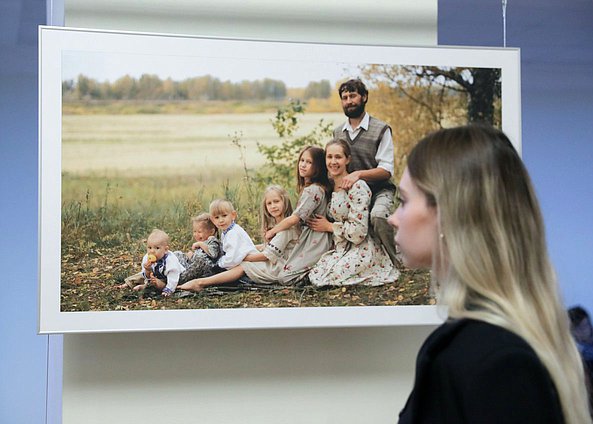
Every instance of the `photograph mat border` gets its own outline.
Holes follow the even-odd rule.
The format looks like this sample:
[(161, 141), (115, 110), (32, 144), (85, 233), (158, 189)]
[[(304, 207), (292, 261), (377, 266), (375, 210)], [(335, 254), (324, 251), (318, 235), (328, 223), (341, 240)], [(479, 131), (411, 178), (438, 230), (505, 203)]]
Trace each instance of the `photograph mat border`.
[(444, 318), (438, 307), (429, 305), (406, 306), (220, 309), (210, 310), (109, 311), (103, 312), (60, 312), (61, 215), (61, 86), (62, 80), (61, 55), (63, 51), (81, 51), (132, 54), (241, 58), (249, 50), (249, 59), (268, 60), (294, 60), (305, 52), (307, 60), (332, 63), (367, 63), (483, 67), (501, 69), (502, 89), (502, 128), (521, 153), (520, 90), (520, 49), (449, 47), (413, 47), (312, 43), (237, 39), (95, 30), (40, 26), (39, 33), (39, 334), (60, 333), (229, 329), (347, 327), (439, 324)]

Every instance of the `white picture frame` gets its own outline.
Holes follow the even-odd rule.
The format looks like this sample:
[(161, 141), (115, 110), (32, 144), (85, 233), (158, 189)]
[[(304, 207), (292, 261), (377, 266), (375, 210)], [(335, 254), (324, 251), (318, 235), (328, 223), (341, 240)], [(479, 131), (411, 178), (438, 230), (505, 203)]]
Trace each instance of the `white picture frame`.
[(445, 313), (432, 305), (401, 306), (258, 308), (119, 311), (89, 311), (63, 312), (60, 308), (61, 284), (61, 195), (62, 151), (62, 83), (66, 72), (63, 58), (79, 55), (112, 55), (116, 59), (132, 55), (147, 57), (157, 56), (188, 60), (198, 57), (207, 62), (211, 58), (241, 58), (258, 61), (262, 67), (283, 63), (289, 67), (295, 60), (315, 64), (322, 75), (324, 63), (362, 64), (366, 63), (501, 68), (502, 129), (521, 153), (520, 72), (520, 54), (518, 49), (447, 47), (405, 47), (378, 45), (354, 45), (284, 42), (125, 32), (40, 26), (39, 36), (39, 333), (59, 333), (191, 330), (388, 326), (399, 325), (431, 325), (441, 323)]

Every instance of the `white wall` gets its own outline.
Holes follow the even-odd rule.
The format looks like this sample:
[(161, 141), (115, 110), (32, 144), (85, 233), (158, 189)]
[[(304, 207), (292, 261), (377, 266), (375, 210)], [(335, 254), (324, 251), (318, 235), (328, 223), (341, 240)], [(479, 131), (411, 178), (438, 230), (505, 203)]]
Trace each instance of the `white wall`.
[[(412, 383), (416, 351), (433, 327), (397, 327), (393, 328), (235, 331), (81, 335), (64, 335), (63, 423), (185, 423), (189, 422), (212, 423), (393, 423), (409, 392)], [(303, 0), (296, 2), (265, 0), (169, 1), (143, 0), (108, 1), (66, 0), (65, 22), (67, 26), (287, 40), (410, 45), (436, 45), (436, 1), (376, 0), (367, 4), (352, 0), (332, 1)]]
[(172, 333), (150, 333), (64, 336), (64, 355), (63, 423), (80, 423), (201, 423), (394, 423), (409, 393), (414, 373), (414, 359), (418, 348), (431, 329), (424, 326), (376, 329), (267, 330)]
[(437, 0), (374, 0), (367, 2), (352, 0), (307, 0), (289, 1), (267, 0), (105, 0), (98, 2), (94, 0), (65, 0), (65, 25), (71, 27), (82, 27), (157, 32), (162, 32), (229, 37), (302, 41), (412, 45), (437, 45)]

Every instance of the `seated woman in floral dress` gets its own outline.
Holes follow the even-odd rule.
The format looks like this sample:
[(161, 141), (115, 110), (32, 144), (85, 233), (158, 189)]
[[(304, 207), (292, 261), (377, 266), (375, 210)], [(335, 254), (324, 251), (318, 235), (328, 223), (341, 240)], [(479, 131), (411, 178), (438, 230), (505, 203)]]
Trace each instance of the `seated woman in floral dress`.
[(316, 231), (325, 231), (333, 234), (334, 249), (324, 254), (309, 273), (310, 282), (316, 286), (341, 286), (357, 284), (380, 285), (396, 281), (399, 275), (381, 244), (369, 235), (369, 213), (372, 192), (365, 181), (359, 180), (347, 191), (340, 188), (341, 179), (348, 175), (347, 166), (351, 159), (350, 146), (345, 140), (333, 140), (327, 144), (325, 150), (328, 173), (334, 184), (334, 189), (327, 213), (333, 222), (320, 215), (308, 220), (309, 227)]

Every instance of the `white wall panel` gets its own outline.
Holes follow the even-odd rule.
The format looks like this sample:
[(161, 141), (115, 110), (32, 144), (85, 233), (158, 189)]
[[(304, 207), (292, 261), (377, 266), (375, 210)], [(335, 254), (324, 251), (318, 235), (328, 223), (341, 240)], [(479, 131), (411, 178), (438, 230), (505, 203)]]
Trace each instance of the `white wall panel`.
[(418, 348), (432, 327), (399, 327), (381, 329), (279, 330), (73, 335), (64, 336), (64, 357), (63, 423), (176, 423), (256, 423), (260, 424), (295, 423), (393, 423), (406, 400), (414, 376), (414, 359)]
[(65, 25), (73, 27), (98, 28), (217, 36), (274, 39), (278, 40), (411, 45), (435, 45), (437, 41), (437, 0), (419, 0), (412, 2), (405, 0), (376, 0), (365, 2), (354, 0), (307, 0), (291, 1), (265, 0), (248, 1), (234, 0), (173, 0), (169, 1), (149, 0), (65, 0)]

